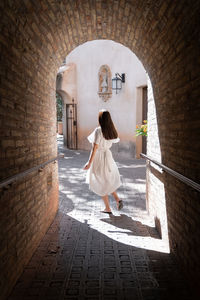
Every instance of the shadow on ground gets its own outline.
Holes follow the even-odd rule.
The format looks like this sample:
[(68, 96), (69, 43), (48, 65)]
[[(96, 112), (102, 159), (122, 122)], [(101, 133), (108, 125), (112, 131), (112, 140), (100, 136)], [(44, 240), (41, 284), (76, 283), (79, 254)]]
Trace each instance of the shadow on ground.
[(136, 300), (155, 300), (180, 299), (185, 300), (194, 299), (172, 255), (153, 251), (145, 250), (118, 242), (93, 229), (86, 223), (82, 223), (64, 213), (59, 212), (29, 263), (25, 268), (13, 291), (8, 300), (84, 300), (88, 299), (95, 300)]
[(126, 229), (129, 231), (118, 231), (114, 230), (114, 231), (109, 230), (109, 232), (121, 233), (125, 234), (129, 236), (131, 235), (138, 236), (149, 236), (155, 238), (160, 239), (156, 230), (153, 228), (149, 226), (145, 225), (138, 221), (133, 220), (133, 219), (125, 214), (120, 214), (120, 216), (114, 216), (113, 214), (108, 216), (110, 217), (108, 218), (101, 219), (101, 221), (105, 222), (114, 226), (118, 228)]

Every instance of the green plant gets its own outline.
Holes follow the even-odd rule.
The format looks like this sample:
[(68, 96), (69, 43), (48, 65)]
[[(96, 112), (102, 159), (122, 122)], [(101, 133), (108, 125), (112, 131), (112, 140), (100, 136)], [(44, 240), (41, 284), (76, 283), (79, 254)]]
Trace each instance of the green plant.
[(141, 136), (139, 135), (143, 136), (147, 136), (147, 120), (144, 120), (143, 123), (145, 123), (139, 126), (140, 125), (136, 125), (136, 136)]
[(62, 107), (63, 105), (61, 96), (57, 93), (56, 94), (56, 99), (57, 113), (57, 121), (62, 121)]

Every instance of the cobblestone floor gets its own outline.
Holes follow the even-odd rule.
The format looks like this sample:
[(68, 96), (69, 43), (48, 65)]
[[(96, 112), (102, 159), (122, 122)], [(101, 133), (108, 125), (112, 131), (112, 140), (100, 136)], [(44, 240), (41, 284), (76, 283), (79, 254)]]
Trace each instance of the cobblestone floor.
[(116, 209), (115, 201), (110, 199), (113, 215), (109, 216), (99, 212), (104, 208), (103, 203), (99, 197), (88, 190), (88, 186), (85, 182), (85, 171), (81, 170), (88, 157), (88, 152), (82, 151), (71, 151), (62, 147), (62, 138), (58, 136), (59, 150), (65, 156), (59, 160), (60, 207), (57, 215), (16, 285), (8, 300), (42, 300), (85, 299), (96, 300), (104, 299), (114, 300), (129, 299), (133, 300), (194, 299), (172, 255), (168, 253), (168, 247), (167, 242), (161, 239), (155, 229), (153, 221), (148, 215), (145, 209), (145, 161), (139, 160), (117, 159), (119, 170), (122, 177), (123, 185), (118, 191), (125, 204), (123, 208), (119, 213)]

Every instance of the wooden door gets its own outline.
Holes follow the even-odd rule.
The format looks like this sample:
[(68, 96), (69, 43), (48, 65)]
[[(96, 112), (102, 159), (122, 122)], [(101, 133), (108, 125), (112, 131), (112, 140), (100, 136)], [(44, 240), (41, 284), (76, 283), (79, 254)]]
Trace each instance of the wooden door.
[(67, 147), (70, 149), (77, 149), (77, 105), (73, 103), (71, 104), (66, 104), (66, 123), (67, 129), (66, 127), (67, 135)]

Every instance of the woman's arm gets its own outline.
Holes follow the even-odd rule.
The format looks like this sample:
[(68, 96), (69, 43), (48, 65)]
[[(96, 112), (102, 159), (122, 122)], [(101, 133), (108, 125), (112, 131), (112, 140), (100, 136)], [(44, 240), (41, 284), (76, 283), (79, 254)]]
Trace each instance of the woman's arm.
[(94, 158), (96, 152), (98, 148), (98, 144), (95, 144), (94, 142), (93, 146), (89, 159), (87, 163), (85, 164), (84, 169), (85, 170), (89, 169)]

